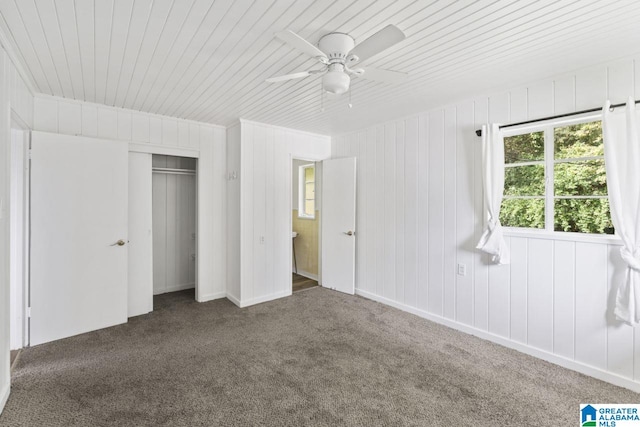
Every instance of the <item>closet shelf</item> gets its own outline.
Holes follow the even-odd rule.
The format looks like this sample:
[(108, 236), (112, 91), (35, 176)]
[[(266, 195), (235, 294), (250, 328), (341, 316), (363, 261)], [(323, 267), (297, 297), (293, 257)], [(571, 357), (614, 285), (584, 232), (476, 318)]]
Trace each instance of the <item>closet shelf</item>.
[(168, 174), (185, 175), (196, 175), (196, 170), (186, 169), (168, 168), (158, 167), (153, 167), (151, 172), (158, 173)]

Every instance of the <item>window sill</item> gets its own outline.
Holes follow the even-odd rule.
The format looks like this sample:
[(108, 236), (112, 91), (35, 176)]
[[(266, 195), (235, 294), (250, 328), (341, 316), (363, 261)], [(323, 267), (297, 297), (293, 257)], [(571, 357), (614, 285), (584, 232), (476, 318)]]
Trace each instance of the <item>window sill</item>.
[(552, 240), (593, 243), (602, 244), (609, 244), (622, 246), (622, 241), (619, 236), (611, 235), (600, 235), (583, 233), (565, 232), (560, 232), (541, 230), (530, 230), (519, 228), (504, 227), (503, 230), (505, 236), (512, 237), (519, 237)]
[(298, 215), (298, 219), (305, 220), (314, 220), (316, 219), (315, 216), (304, 216)]

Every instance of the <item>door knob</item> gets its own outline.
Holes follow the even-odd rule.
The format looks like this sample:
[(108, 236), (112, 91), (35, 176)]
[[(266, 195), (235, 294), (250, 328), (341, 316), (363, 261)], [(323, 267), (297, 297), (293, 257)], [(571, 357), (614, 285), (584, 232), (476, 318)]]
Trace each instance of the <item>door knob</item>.
[(350, 230), (346, 232), (342, 232), (345, 234), (349, 236), (351, 236), (355, 234), (353, 231)]
[(124, 240), (120, 239), (115, 243), (110, 246), (123, 246), (127, 243)]

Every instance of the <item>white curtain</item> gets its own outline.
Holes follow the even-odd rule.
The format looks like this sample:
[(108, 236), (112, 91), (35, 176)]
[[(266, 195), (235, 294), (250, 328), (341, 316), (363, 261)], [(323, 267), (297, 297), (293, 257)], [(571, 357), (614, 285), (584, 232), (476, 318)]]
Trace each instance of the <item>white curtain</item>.
[(640, 149), (638, 137), (638, 121), (634, 100), (629, 98), (624, 114), (618, 111), (611, 112), (608, 100), (603, 109), (603, 129), (605, 164), (609, 199), (613, 224), (623, 243), (620, 254), (627, 265), (624, 281), (618, 284), (614, 314), (618, 319), (634, 326), (640, 324)]
[(482, 157), (484, 200), (488, 215), (488, 222), (479, 242), (476, 248), (490, 254), (493, 262), (499, 264), (509, 264), (510, 260), (509, 250), (504, 239), (502, 227), (499, 220), (500, 209), (504, 190), (504, 143), (502, 135), (497, 124), (491, 124), (482, 126)]

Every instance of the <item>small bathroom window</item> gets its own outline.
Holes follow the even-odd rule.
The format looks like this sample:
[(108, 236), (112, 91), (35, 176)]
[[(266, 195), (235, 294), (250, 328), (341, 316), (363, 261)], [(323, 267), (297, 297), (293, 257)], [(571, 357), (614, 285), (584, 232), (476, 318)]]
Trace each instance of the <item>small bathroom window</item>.
[(315, 164), (307, 164), (299, 167), (299, 182), (298, 215), (300, 218), (304, 218), (315, 219)]

